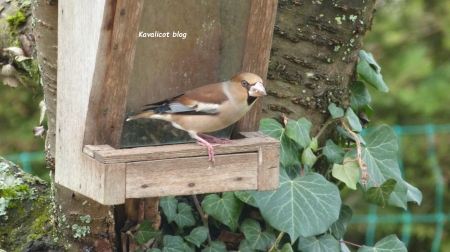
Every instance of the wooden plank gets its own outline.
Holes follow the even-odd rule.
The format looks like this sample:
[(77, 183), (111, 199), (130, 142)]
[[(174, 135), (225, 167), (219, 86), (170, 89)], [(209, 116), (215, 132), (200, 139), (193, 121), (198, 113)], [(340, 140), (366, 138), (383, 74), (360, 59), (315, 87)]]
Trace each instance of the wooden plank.
[[(193, 143), (188, 143), (186, 144), (167, 145), (142, 147), (127, 149), (99, 150), (94, 151), (94, 156), (99, 162), (106, 163), (119, 163), (143, 161), (168, 159), (186, 157), (195, 157), (199, 156), (206, 157), (207, 153), (206, 148)], [(260, 146), (265, 146), (278, 145), (278, 140), (277, 140), (262, 134), (254, 135), (259, 137), (248, 138), (235, 140), (231, 143), (221, 145), (214, 148), (216, 155), (237, 153), (258, 152)]]
[[(84, 166), (77, 167), (77, 169), (83, 172), (83, 177), (79, 176), (79, 174), (75, 172), (70, 178), (74, 181), (71, 185), (71, 189), (92, 199), (104, 205), (110, 205), (121, 204), (125, 202), (125, 169), (126, 165), (124, 163), (110, 164), (103, 164), (92, 158), (86, 155), (82, 156)], [(62, 184), (57, 179), (57, 183)]]
[(96, 151), (107, 150), (113, 150), (115, 149), (108, 145), (85, 145), (83, 148), (83, 153), (91, 157), (94, 157)]
[(68, 188), (86, 195), (87, 191), (83, 187), (87, 184), (86, 180), (89, 176), (98, 174), (91, 174), (89, 166), (83, 163), (83, 139), (90, 92), (94, 73), (94, 68), (99, 42), (102, 38), (101, 30), (106, 0), (93, 1), (89, 0), (82, 0), (78, 1), (60, 1), (58, 5), (58, 50), (57, 99), (56, 146), (49, 146), (55, 149), (55, 160), (56, 164), (55, 181)]
[(258, 186), (257, 191), (277, 190), (279, 187), (279, 148), (280, 148), (279, 144), (275, 144), (268, 146), (262, 146), (258, 153), (258, 157), (260, 164), (258, 168)]
[[(265, 83), (268, 70), (268, 66), (273, 33), (275, 22), (276, 12), (278, 1), (276, 0), (252, 0), (250, 15), (250, 19), (248, 24), (247, 35), (242, 71), (245, 72), (252, 72), (262, 77)], [(262, 107), (262, 99), (258, 99), (252, 109), (241, 119), (234, 125), (234, 134), (243, 131), (254, 131), (258, 130)]]
[[(92, 121), (88, 120), (86, 125), (89, 139), (85, 139), (85, 144), (107, 144), (115, 148), (119, 147), (124, 118), (124, 113), (126, 106), (126, 100), (134, 59), (137, 37), (143, 4), (143, 0), (134, 1), (118, 0), (115, 6), (114, 15), (111, 15), (109, 20), (104, 20), (104, 24), (103, 28), (110, 33), (111, 42), (98, 49), (105, 59), (97, 59), (96, 66), (102, 70), (99, 74), (104, 74), (103, 83), (94, 83), (90, 98), (89, 117)], [(101, 76), (97, 76), (97, 80), (102, 80)]]
[(255, 190), (257, 187), (257, 169), (258, 165), (257, 160), (258, 156), (257, 153), (246, 153), (244, 154), (224, 155), (216, 155), (216, 164), (213, 168), (208, 160), (202, 157), (188, 158), (181, 158), (166, 160), (159, 160), (143, 162), (137, 162), (127, 163), (126, 170), (126, 198), (132, 198), (151, 197), (173, 195), (186, 195), (228, 191), (241, 190)]

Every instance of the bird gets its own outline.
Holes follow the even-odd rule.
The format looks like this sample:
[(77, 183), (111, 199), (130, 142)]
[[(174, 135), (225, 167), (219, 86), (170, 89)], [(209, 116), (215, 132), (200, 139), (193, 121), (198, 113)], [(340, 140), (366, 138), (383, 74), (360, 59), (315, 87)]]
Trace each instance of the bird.
[(244, 72), (236, 75), (229, 80), (223, 82), (205, 85), (188, 91), (184, 93), (162, 101), (144, 105), (141, 113), (134, 116), (129, 117), (126, 121), (142, 118), (147, 118), (167, 121), (171, 123), (173, 127), (188, 132), (189, 136), (197, 141), (198, 144), (207, 148), (209, 159), (215, 165), (214, 148), (218, 145), (231, 142), (231, 140), (224, 140), (205, 134), (223, 129), (236, 122), (246, 114), (255, 103), (258, 97), (265, 96), (266, 91), (263, 85), (262, 78), (257, 75), (252, 73)]

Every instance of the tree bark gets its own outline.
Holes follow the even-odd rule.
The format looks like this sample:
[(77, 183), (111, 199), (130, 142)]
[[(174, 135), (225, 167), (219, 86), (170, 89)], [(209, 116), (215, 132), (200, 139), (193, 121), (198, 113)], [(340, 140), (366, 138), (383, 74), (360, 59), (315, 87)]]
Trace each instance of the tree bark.
[(358, 58), (358, 52), (362, 45), (362, 38), (371, 27), (375, 0), (367, 1), (354, 1), (350, 0), (332, 1), (307, 1), (293, 0), (289, 1), (279, 1), (270, 61), (269, 65), (267, 89), (269, 94), (264, 100), (263, 117), (270, 117), (282, 121), (281, 114), (296, 120), (301, 117), (305, 117), (313, 123), (312, 135), (316, 134), (330, 115), (326, 109), (331, 102), (346, 109), (349, 104), (349, 86), (357, 77), (355, 68)]
[[(90, 199), (71, 191), (64, 187), (55, 184), (54, 197), (55, 208), (53, 213), (54, 217), (54, 225), (58, 243), (63, 247), (71, 251), (87, 251), (95, 248), (98, 251), (113, 251), (119, 244), (116, 234), (114, 218), (113, 219), (114, 206), (104, 206)], [(54, 159), (55, 155), (57, 91), (57, 52), (58, 10), (58, 1), (52, 1), (38, 0), (32, 2), (33, 16), (35, 20), (34, 33), (36, 43), (37, 59), (39, 63), (41, 79), (44, 92), (44, 97), (48, 120), (48, 127), (45, 150), (48, 168), (54, 171), (55, 167)]]

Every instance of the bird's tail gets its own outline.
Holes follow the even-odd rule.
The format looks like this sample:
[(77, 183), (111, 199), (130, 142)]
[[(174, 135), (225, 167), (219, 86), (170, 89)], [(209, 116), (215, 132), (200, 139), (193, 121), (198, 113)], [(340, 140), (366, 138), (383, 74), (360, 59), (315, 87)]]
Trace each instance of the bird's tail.
[(144, 112), (134, 116), (132, 116), (126, 119), (126, 121), (129, 121), (134, 120), (140, 118), (148, 118), (154, 114), (155, 114), (154, 111), (147, 111), (145, 112)]

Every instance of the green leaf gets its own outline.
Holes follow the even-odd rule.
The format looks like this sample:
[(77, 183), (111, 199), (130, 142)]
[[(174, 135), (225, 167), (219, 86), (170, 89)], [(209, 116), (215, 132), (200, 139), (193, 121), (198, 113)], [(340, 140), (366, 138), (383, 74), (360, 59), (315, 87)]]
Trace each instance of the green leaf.
[(241, 225), (242, 232), (244, 233), (246, 239), (250, 245), (251, 248), (255, 250), (267, 251), (270, 246), (275, 242), (276, 238), (275, 234), (273, 232), (267, 231), (262, 232), (262, 229), (260, 225), (256, 220), (250, 219), (245, 219)]
[(195, 220), (193, 216), (191, 207), (185, 203), (179, 203), (178, 206), (178, 213), (174, 219), (175, 223), (177, 224), (179, 228), (182, 228), (186, 226), (191, 226), (195, 225)]
[(370, 103), (371, 99), (371, 97), (368, 91), (363, 82), (359, 81), (355, 81), (357, 82), (353, 82), (350, 88), (351, 95), (350, 98), (350, 103), (352, 108), (356, 110), (357, 110), (364, 107)]
[(353, 213), (350, 207), (342, 203), (339, 215), (339, 219), (330, 227), (332, 234), (336, 239), (341, 239), (344, 235), (346, 231), (347, 226), (351, 219)]
[(280, 163), (285, 167), (294, 166), (292, 165), (300, 164), (299, 157), (299, 152), (301, 148), (295, 141), (290, 138), (285, 134), (285, 130), (280, 123), (273, 119), (266, 119), (261, 120), (260, 126), (259, 130), (265, 134), (277, 139), (280, 140)]
[(309, 148), (311, 148), (314, 152), (317, 151), (318, 147), (318, 143), (317, 139), (313, 137), (311, 142), (309, 146)]
[(257, 208), (258, 207), (256, 202), (252, 195), (246, 191), (235, 191), (234, 193), (236, 197), (242, 201), (243, 202)]
[(387, 86), (384, 82), (381, 73), (381, 68), (375, 61), (371, 53), (367, 53), (363, 50), (360, 50), (359, 55), (360, 60), (357, 65), (357, 71), (360, 76), (369, 84), (379, 90), (383, 92), (388, 92), (389, 88)]
[(165, 235), (163, 238), (163, 247), (162, 251), (165, 252), (166, 252), (185, 251), (184, 246), (183, 238), (179, 236), (177, 236)]
[(340, 118), (344, 116), (344, 110), (342, 108), (338, 107), (337, 107), (335, 103), (330, 103), (328, 107), (328, 109), (333, 119)]
[(176, 210), (178, 202), (178, 200), (173, 196), (165, 196), (167, 197), (162, 197), (160, 201), (160, 205), (163, 211), (163, 212), (166, 216), (169, 223), (171, 223), (175, 218), (177, 214), (176, 215)]
[(357, 132), (361, 132), (362, 130), (362, 126), (358, 117), (350, 107), (348, 108), (347, 109), (346, 114), (345, 116), (350, 126), (350, 128)]
[[(406, 201), (414, 201), (420, 204), (422, 199), (422, 195), (420, 191), (403, 180), (400, 170), (398, 166), (397, 155), (398, 148), (397, 137), (394, 131), (388, 125), (383, 125), (376, 128), (372, 133), (367, 136), (367, 144), (365, 148), (362, 148), (362, 157), (367, 166), (367, 171), (372, 178), (367, 180), (367, 186), (363, 186), (363, 189), (366, 190), (371, 187), (375, 187), (383, 183), (389, 179), (393, 179), (397, 181), (397, 184), (389, 200), (389, 205), (397, 206), (406, 209), (407, 207)], [(352, 155), (356, 155), (356, 150), (352, 150), (349, 154)], [(377, 183), (375, 184), (372, 180), (373, 180)]]
[(152, 249), (145, 251), (148, 252), (161, 252), (161, 250), (157, 248), (150, 248)]
[(195, 246), (193, 244), (184, 242), (183, 245), (183, 250), (181, 251), (188, 252), (195, 252)]
[(211, 241), (210, 247), (208, 247), (204, 249), (200, 250), (203, 252), (227, 252), (226, 245), (222, 242), (213, 241), (212, 243)]
[(299, 159), (301, 147), (293, 140), (284, 134), (283, 135), (280, 141), (280, 162), (282, 166), (286, 167), (293, 166), (301, 163)]
[(284, 244), (280, 252), (294, 252), (294, 251), (291, 244), (289, 243), (285, 243), (287, 244)]
[(360, 168), (358, 163), (355, 159), (354, 157), (348, 156), (346, 157), (345, 157), (342, 165), (340, 164), (334, 164), (333, 167), (332, 172), (332, 176), (346, 184), (348, 188), (355, 190), (360, 177)]
[(345, 153), (343, 148), (337, 145), (330, 139), (329, 138), (326, 142), (326, 145), (323, 150), (323, 154), (326, 156), (329, 163), (335, 163), (340, 164), (344, 161), (343, 160)]
[(300, 237), (298, 248), (300, 250), (303, 252), (335, 252), (340, 251), (340, 248), (339, 241), (337, 240), (332, 236), (328, 234), (324, 235), (323, 235), (318, 238), (314, 236), (306, 237)]
[(250, 246), (249, 242), (245, 239), (243, 239), (240, 244), (239, 246), (239, 250), (237, 251), (242, 252), (254, 252), (257, 250), (253, 250)]
[(304, 164), (308, 165), (308, 167), (312, 167), (316, 161), (317, 159), (317, 158), (313, 152), (312, 152), (311, 148), (307, 147), (302, 153), (301, 159), (301, 163)]
[(235, 233), (238, 223), (238, 219), (243, 207), (243, 203), (235, 196), (233, 192), (224, 192), (221, 199), (217, 194), (211, 194), (206, 196), (201, 205), (202, 209), (214, 218), (230, 228)]
[(345, 243), (342, 242), (340, 245), (340, 250), (341, 248), (340, 252), (351, 252)]
[(309, 135), (312, 128), (312, 123), (305, 118), (303, 117), (297, 121), (289, 119), (286, 126), (286, 134), (289, 138), (293, 139), (296, 143), (305, 148), (309, 147), (311, 140), (310, 135)]
[(397, 235), (390, 235), (386, 237), (377, 242), (374, 247), (363, 246), (356, 251), (359, 252), (378, 252), (382, 251), (397, 252), (407, 252), (407, 250), (405, 244), (399, 240), (396, 236)]
[(209, 229), (204, 226), (202, 226), (193, 229), (188, 236), (184, 237), (187, 241), (191, 243), (196, 245), (198, 248), (207, 238), (208, 230)]
[(269, 118), (265, 118), (260, 121), (260, 123), (259, 130), (265, 134), (274, 138), (280, 139), (284, 132), (284, 128), (283, 127), (280, 123), (273, 119)]
[(143, 244), (147, 243), (150, 239), (157, 237), (161, 234), (161, 232), (153, 229), (152, 224), (149, 220), (144, 220), (139, 226), (136, 236), (136, 240), (139, 244)]
[[(347, 138), (353, 141), (354, 141), (354, 137), (343, 129), (341, 126), (337, 126), (337, 128), (336, 128), (338, 132), (338, 133)], [(362, 145), (366, 145), (366, 143), (364, 139), (358, 134), (357, 135), (357, 136), (359, 140)]]
[(322, 175), (312, 172), (307, 174), (303, 177), (296, 177), (292, 179), (287, 174), (287, 169), (280, 169), (280, 188), (275, 191), (268, 191), (262, 192), (250, 191), (257, 203), (265, 220), (273, 227), (290, 235), (291, 241), (295, 241), (300, 235), (306, 237), (323, 233), (338, 219), (341, 202), (338, 188), (333, 184), (327, 181)]
[[(376, 204), (384, 208), (384, 207), (388, 205), (391, 193), (393, 192), (395, 187), (397, 183), (398, 182), (393, 179), (387, 179), (383, 184), (378, 187), (372, 187), (367, 190), (365, 196), (368, 201), (373, 204)], [(405, 193), (406, 195), (406, 191), (405, 189)]]

